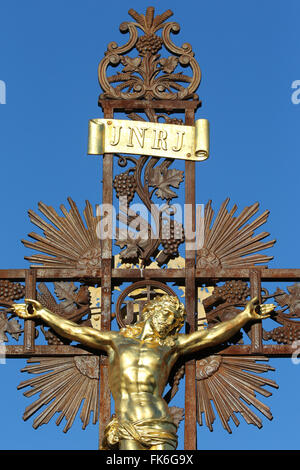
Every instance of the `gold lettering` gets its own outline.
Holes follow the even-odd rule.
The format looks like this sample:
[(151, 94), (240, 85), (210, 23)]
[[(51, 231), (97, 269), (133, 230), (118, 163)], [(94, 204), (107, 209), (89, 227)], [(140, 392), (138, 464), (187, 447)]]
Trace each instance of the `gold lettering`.
[(181, 150), (183, 146), (183, 138), (185, 134), (184, 130), (183, 132), (181, 132), (177, 131), (177, 145), (172, 147), (172, 150), (175, 152), (177, 152)]
[(168, 134), (166, 130), (162, 130), (156, 131), (158, 130), (154, 129), (154, 139), (153, 146), (150, 148), (153, 149), (162, 150), (167, 151), (167, 140)]
[(119, 144), (120, 140), (122, 126), (117, 126), (119, 127), (113, 126), (114, 132), (114, 137), (113, 141), (110, 142), (110, 145), (115, 146)]
[(129, 142), (127, 145), (127, 147), (134, 147), (133, 140), (133, 136), (135, 136), (137, 141), (141, 148), (145, 147), (144, 146), (145, 136), (145, 132), (146, 132), (148, 128), (129, 127), (130, 134), (129, 135)]

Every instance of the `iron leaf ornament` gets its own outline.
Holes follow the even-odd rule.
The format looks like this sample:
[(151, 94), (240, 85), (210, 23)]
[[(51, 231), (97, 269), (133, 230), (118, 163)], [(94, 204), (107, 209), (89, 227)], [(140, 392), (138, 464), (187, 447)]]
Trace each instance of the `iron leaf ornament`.
[[(120, 27), (121, 33), (130, 33), (129, 41), (123, 46), (118, 46), (115, 42), (109, 43), (104, 59), (100, 62), (98, 72), (99, 82), (104, 92), (99, 98), (122, 99), (144, 99), (148, 100), (157, 99), (198, 99), (194, 92), (200, 84), (201, 73), (190, 44), (186, 43), (179, 47), (170, 40), (170, 33), (176, 34), (181, 30), (176, 22), (166, 22), (173, 14), (170, 9), (160, 15), (154, 16), (154, 7), (148, 7), (145, 16), (130, 8), (129, 13), (135, 21), (122, 23)], [(107, 77), (108, 66), (115, 66), (123, 64), (123, 70)], [(179, 65), (184, 68), (190, 67), (192, 74), (188, 75), (176, 70)], [(174, 55), (162, 57), (158, 53), (163, 47)], [(133, 58), (125, 55), (135, 47), (139, 55)], [(138, 36), (138, 30), (142, 30), (142, 35)], [(156, 33), (162, 29), (161, 36)]]

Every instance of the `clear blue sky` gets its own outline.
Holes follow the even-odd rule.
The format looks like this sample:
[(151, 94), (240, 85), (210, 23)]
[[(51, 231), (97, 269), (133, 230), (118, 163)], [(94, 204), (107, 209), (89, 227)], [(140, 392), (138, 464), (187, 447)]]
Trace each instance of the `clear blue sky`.
[[(128, 8), (144, 13), (148, 5), (154, 5), (158, 14), (170, 8), (174, 11), (174, 20), (181, 24), (181, 33), (173, 40), (178, 44), (190, 42), (202, 69), (203, 78), (198, 92), (204, 104), (197, 117), (209, 118), (211, 125), (211, 158), (197, 167), (197, 203), (204, 203), (211, 198), (216, 209), (227, 196), (241, 209), (259, 200), (262, 210), (269, 209), (271, 213), (266, 229), (278, 240), (272, 251), (274, 258), (269, 267), (299, 267), (299, 158), (300, 142), (299, 138), (300, 104), (292, 104), (292, 81), (300, 80), (299, 59), (300, 32), (299, 27), (300, 3), (296, 0), (254, 0), (241, 2), (237, 0), (201, 2), (166, 0), (148, 2), (141, 0), (103, 2), (99, 0), (29, 1), (12, 0), (0, 3), (1, 22), (0, 35), (1, 52), (0, 77), (6, 84), (6, 105), (0, 105), (1, 203), (1, 268), (20, 268), (28, 266), (23, 257), (27, 253), (20, 240), (33, 230), (26, 213), (29, 208), (36, 209), (39, 200), (58, 208), (70, 195), (82, 208), (87, 198), (94, 205), (100, 201), (100, 157), (86, 156), (88, 119), (102, 116), (97, 104), (98, 93), (97, 66), (109, 42), (115, 40), (120, 44), (126, 41), (118, 29), (120, 23), (129, 19)], [(204, 428), (198, 428), (198, 449), (299, 449), (299, 399), (300, 367), (293, 364), (290, 359), (271, 359), (270, 363), (277, 371), (268, 375), (280, 385), (271, 398), (262, 400), (271, 407), (274, 417), (272, 423), (263, 417), (264, 427), (260, 430), (242, 423), (230, 437), (217, 422), (213, 434)], [(0, 449), (97, 449), (97, 426), (91, 425), (83, 432), (79, 420), (66, 435), (53, 422), (36, 431), (32, 430), (32, 421), (22, 422), (23, 409), (32, 401), (16, 390), (17, 383), (26, 378), (19, 371), (25, 364), (25, 360), (12, 360), (0, 367)], [(183, 406), (182, 398), (178, 397), (178, 406)]]

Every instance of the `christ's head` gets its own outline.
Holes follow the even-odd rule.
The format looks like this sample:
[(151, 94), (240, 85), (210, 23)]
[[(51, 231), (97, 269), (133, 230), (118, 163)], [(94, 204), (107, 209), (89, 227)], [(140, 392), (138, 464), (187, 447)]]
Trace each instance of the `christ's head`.
[(178, 298), (176, 296), (165, 295), (156, 297), (145, 305), (142, 312), (143, 318), (146, 322), (148, 319), (155, 334), (161, 338), (165, 338), (171, 334), (173, 335), (179, 332), (184, 323), (185, 313), (185, 309), (183, 304), (179, 302)]

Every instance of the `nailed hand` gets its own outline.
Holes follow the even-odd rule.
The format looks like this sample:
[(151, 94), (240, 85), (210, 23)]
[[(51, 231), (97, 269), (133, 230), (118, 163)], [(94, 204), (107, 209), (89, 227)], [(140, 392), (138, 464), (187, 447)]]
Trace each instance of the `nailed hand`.
[(255, 320), (259, 320), (269, 318), (271, 313), (275, 308), (275, 304), (259, 304), (259, 301), (257, 297), (255, 297), (248, 302), (244, 311), (249, 317), (249, 319)]
[(16, 304), (16, 303), (12, 305), (12, 308), (17, 315), (21, 318), (27, 319), (31, 319), (37, 317), (38, 315), (39, 310), (43, 308), (41, 304), (38, 301), (30, 299), (25, 299), (26, 304), (22, 304), (20, 303)]

